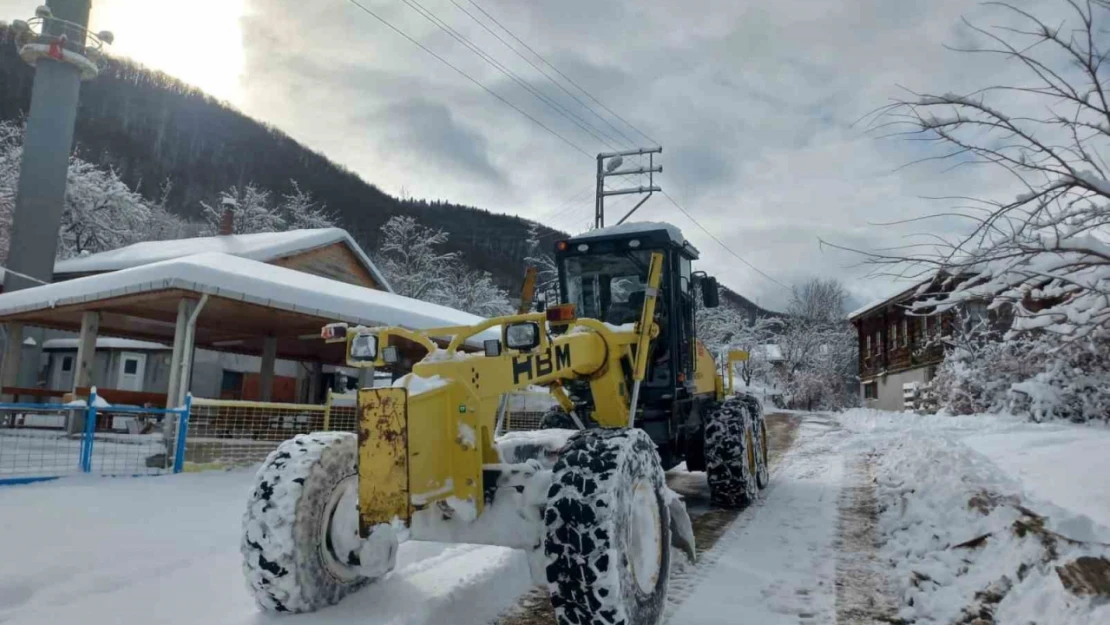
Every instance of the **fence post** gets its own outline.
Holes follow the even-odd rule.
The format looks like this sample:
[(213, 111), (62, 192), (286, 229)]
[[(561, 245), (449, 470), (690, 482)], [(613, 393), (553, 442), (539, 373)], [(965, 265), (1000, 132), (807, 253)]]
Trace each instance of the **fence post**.
[(97, 396), (97, 390), (95, 386), (90, 389), (90, 394), (87, 401), (86, 414), (86, 419), (81, 450), (81, 470), (85, 473), (90, 473), (91, 469), (94, 439), (94, 435), (96, 426), (97, 410), (96, 406)]
[(189, 421), (191, 413), (192, 397), (191, 392), (186, 395), (184, 407), (178, 413), (177, 441), (176, 439), (173, 467), (173, 473), (180, 473), (183, 469), (184, 460)]
[(331, 410), (333, 399), (333, 390), (329, 388), (325, 405), (323, 417), (323, 431), (330, 431)]

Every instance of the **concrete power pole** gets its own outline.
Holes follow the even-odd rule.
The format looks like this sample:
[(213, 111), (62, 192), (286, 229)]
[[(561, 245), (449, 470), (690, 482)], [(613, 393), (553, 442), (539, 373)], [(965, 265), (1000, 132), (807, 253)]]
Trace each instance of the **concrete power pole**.
[(106, 32), (104, 37), (88, 34), (87, 27), (91, 5), (90, 0), (47, 0), (46, 6), (37, 10), (35, 19), (12, 23), (21, 42), (20, 53), (23, 59), (36, 67), (31, 103), (23, 145), (23, 152), (11, 236), (4, 290), (10, 292), (51, 280), (66, 189), (67, 168), (72, 145), (80, 82), (96, 75), (96, 63), (88, 58), (99, 52), (100, 41), (112, 39)]
[[(72, 147), (75, 120), (81, 79), (95, 78), (102, 44), (112, 42), (113, 38), (110, 32), (90, 33), (87, 29), (92, 0), (46, 0), (46, 5), (38, 7), (34, 19), (12, 21), (21, 58), (36, 68), (30, 109), (26, 125), (20, 173), (4, 282), (4, 292), (11, 292), (51, 281), (58, 242), (58, 233), (65, 200), (68, 163)], [(10, 324), (0, 380), (5, 387), (16, 385), (24, 330), (16, 324)]]
[[(619, 152), (597, 154), (597, 178), (595, 198), (595, 228), (601, 228), (605, 226), (604, 203), (606, 196), (633, 194), (648, 194), (616, 223), (622, 223), (656, 192), (662, 189), (654, 184), (653, 174), (662, 172), (662, 166), (654, 164), (654, 155), (662, 153), (662, 147), (657, 147)], [(622, 189), (606, 190), (604, 183), (606, 178), (616, 176), (638, 175), (649, 174), (649, 186), (641, 186)], [(646, 154), (649, 158), (648, 166), (629, 169), (619, 169), (623, 162), (625, 156), (642, 156)]]

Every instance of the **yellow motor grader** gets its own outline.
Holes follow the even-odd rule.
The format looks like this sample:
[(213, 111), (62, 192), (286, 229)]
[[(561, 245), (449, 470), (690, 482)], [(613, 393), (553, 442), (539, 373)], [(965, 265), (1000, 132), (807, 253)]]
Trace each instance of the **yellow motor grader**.
[[(326, 432), (301, 435), (282, 444), (260, 468), (244, 519), (242, 550), (248, 586), (264, 610), (304, 613), (329, 605), (393, 569), (398, 544), (404, 540), (493, 544), (527, 551), (534, 582), (547, 587), (560, 625), (596, 623), (650, 625), (660, 621), (665, 603), (672, 545), (694, 558), (692, 524), (681, 499), (667, 488), (663, 472), (685, 461), (687, 470), (706, 470), (713, 500), (723, 506), (743, 506), (767, 485), (766, 432), (758, 401), (743, 394), (728, 394), (711, 355), (696, 339), (695, 294), (700, 291), (704, 307), (719, 305), (717, 281), (691, 269), (698, 253), (673, 225), (638, 223), (599, 229), (555, 244), (561, 303), (544, 310), (490, 319), (474, 326), (415, 331), (398, 327), (356, 328), (334, 323), (322, 329), (326, 340), (345, 341), (350, 366), (387, 368), (416, 362), (388, 388), (361, 388), (358, 393), (358, 433)], [(558, 403), (536, 431), (501, 434), (507, 393), (530, 386), (546, 386)]]

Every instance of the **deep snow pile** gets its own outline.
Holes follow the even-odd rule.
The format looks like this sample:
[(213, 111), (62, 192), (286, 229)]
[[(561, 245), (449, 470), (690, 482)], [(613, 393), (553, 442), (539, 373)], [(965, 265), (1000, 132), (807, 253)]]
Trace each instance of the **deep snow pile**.
[[(880, 505), (880, 556), (892, 569), (891, 579), (901, 602), (899, 617), (910, 623), (1049, 623), (1064, 625), (1110, 622), (1110, 607), (1104, 594), (1081, 588), (1076, 580), (1105, 566), (1110, 574), (1110, 561), (1096, 559), (1110, 557), (1110, 530), (1090, 519), (1028, 494), (1019, 481), (961, 441), (963, 430), (1013, 426), (1014, 420), (955, 419), (928, 417), (876, 448), (882, 452), (877, 461), (877, 494)], [(852, 428), (881, 430), (899, 415), (868, 415), (859, 410), (845, 418)], [(1101, 488), (1101, 478), (1084, 486), (1092, 491)], [(1076, 565), (1078, 558), (1096, 558)]]

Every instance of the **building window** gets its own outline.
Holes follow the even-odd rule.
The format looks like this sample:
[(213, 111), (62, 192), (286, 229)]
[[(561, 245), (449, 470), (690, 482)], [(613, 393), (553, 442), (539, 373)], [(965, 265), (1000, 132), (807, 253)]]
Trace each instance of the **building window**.
[(893, 349), (898, 346), (898, 328), (897, 323), (890, 323), (890, 348)]
[(902, 320), (902, 347), (908, 346), (909, 342), (909, 332), (908, 321), (905, 317)]
[(923, 342), (925, 341), (928, 335), (929, 329), (929, 316), (921, 316), (920, 319), (920, 341)]
[(64, 372), (68, 372), (72, 371), (73, 367), (73, 360), (74, 360), (72, 356), (63, 356), (61, 364), (61, 370)]
[(877, 399), (877, 382), (870, 382), (863, 385), (863, 391), (864, 399)]
[(871, 336), (866, 336), (866, 347), (864, 353), (869, 356), (872, 350), (872, 341)]

